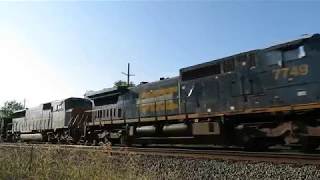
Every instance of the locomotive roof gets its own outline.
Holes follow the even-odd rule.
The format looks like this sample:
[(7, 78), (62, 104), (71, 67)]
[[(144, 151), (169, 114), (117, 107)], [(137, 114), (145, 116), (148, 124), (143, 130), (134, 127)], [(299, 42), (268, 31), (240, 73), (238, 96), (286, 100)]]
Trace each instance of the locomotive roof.
[(24, 109), (14, 111), (13, 114), (21, 112), (28, 110), (28, 108), (24, 108)]
[(52, 103), (64, 101), (71, 99), (84, 99), (86, 98), (78, 97), (70, 97), (66, 98), (57, 100), (50, 101), (45, 103), (38, 104), (41, 105), (49, 103)]
[(243, 52), (242, 52), (229, 56), (221, 58), (214, 60), (209, 61), (202, 63), (187, 67), (183, 68), (180, 69), (181, 72), (187, 71), (200, 68), (212, 65), (223, 61), (234, 57), (240, 56), (245, 54), (254, 53), (260, 50), (256, 49), (253, 49), (255, 50), (251, 50)]
[(316, 33), (314, 34), (307, 34), (294, 39), (289, 40), (274, 44), (270, 46), (266, 47), (262, 49), (256, 49), (248, 51), (242, 52), (229, 56), (206, 62), (183, 68), (180, 69), (180, 72), (182, 72), (200, 68), (215, 64), (230, 58), (250, 53), (254, 53), (262, 50), (263, 51), (269, 51), (275, 49), (283, 48), (289, 46), (296, 45), (316, 36), (320, 37), (320, 34)]
[(150, 82), (143, 84), (142, 84), (132, 87), (129, 88), (131, 89), (138, 87), (141, 87), (150, 86), (160, 83), (166, 83), (166, 82), (174, 80), (179, 78), (179, 76), (175, 76), (173, 77), (167, 78), (162, 80), (158, 80), (156, 81)]
[(63, 99), (59, 100), (56, 100), (44, 103), (39, 104), (39, 105), (28, 108), (23, 109), (15, 111), (13, 112), (16, 113), (22, 112), (28, 110), (33, 110), (38, 108), (44, 105), (45, 104), (59, 102), (64, 101), (70, 99), (84, 99), (86, 98), (76, 97), (70, 97), (68, 98)]
[(312, 38), (316, 36), (320, 36), (318, 33), (314, 33), (316, 34), (305, 34), (301, 36), (294, 39), (289, 40), (277, 43), (272, 45), (265, 48), (263, 49), (267, 51), (268, 51), (276, 49), (283, 48), (289, 46), (296, 45), (301, 43), (308, 39)]
[(91, 91), (84, 94), (84, 96), (89, 98), (91, 99), (95, 99), (108, 96), (112, 96), (119, 95), (124, 92), (128, 89), (133, 89), (155, 85), (159, 83), (166, 83), (166, 82), (174, 80), (179, 78), (179, 76), (174, 76), (176, 77), (167, 78), (162, 80), (158, 80), (156, 81), (150, 82), (143, 84), (139, 84), (139, 85), (127, 88), (126, 86), (115, 87), (109, 88), (105, 88), (101, 90), (95, 91)]
[(104, 94), (110, 96), (122, 94), (120, 93), (124, 91), (128, 89), (127, 88), (126, 86), (121, 86), (119, 87), (105, 88), (101, 90), (95, 91), (90, 91), (84, 94), (84, 96), (90, 98), (90, 99), (93, 98), (97, 98), (97, 96)]
[(105, 88), (101, 90), (95, 91), (90, 91), (85, 93), (84, 96), (88, 96), (86, 97), (92, 96), (98, 94), (102, 94), (102, 93), (115, 91), (119, 88), (115, 87), (111, 87), (113, 88)]

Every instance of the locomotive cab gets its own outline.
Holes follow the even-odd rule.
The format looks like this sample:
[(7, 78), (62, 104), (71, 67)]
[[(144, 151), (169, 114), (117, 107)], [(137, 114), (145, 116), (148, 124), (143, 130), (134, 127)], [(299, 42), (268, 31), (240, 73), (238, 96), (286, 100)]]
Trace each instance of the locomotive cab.
[(262, 51), (264, 55), (264, 68), (266, 72), (262, 77), (267, 80), (263, 81), (262, 82), (269, 100), (271, 99), (269, 106), (278, 106), (304, 104), (319, 102), (319, 84), (318, 79), (320, 72), (316, 69), (319, 65), (320, 51), (320, 34), (314, 34), (316, 35), (302, 37), (296, 40), (269, 47)]
[(65, 104), (66, 110), (70, 109), (79, 108), (92, 108), (92, 103), (89, 99), (79, 98), (70, 98), (65, 100)]

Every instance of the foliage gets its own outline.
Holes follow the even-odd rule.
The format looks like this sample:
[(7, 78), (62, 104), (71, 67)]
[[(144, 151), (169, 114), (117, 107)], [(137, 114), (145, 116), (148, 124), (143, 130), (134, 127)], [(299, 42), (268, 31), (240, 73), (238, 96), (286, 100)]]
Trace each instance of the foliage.
[(10, 117), (13, 112), (19, 110), (23, 109), (25, 107), (21, 104), (23, 103), (17, 102), (16, 100), (12, 100), (10, 101), (6, 101), (2, 107), (1, 108), (1, 114), (5, 117)]
[[(114, 87), (127, 86), (127, 82), (125, 81), (119, 80), (114, 83)], [(129, 85), (129, 87), (132, 87), (136, 85), (132, 82), (130, 82)]]
[[(0, 147), (0, 179), (23, 179), (27, 180), (44, 179), (82, 180), (87, 179), (109, 179), (111, 180), (126, 179), (130, 180), (143, 179), (149, 180), (158, 179), (159, 174), (156, 174), (152, 169), (148, 169), (141, 167), (143, 164), (139, 155), (133, 155), (127, 152), (123, 152), (123, 154), (111, 154), (101, 149), (89, 149), (67, 148), (55, 146), (40, 147), (40, 146), (29, 147), (17, 145), (12, 147), (8, 147), (4, 146)], [(178, 173), (173, 171), (173, 173), (159, 175), (166, 179), (177, 179)]]

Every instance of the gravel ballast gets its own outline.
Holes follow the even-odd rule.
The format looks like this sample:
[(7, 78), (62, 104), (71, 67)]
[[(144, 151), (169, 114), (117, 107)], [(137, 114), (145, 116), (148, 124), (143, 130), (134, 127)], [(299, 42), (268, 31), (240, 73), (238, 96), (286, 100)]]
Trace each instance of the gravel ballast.
[[(195, 159), (179, 157), (170, 157), (154, 155), (139, 155), (138, 158), (134, 158), (139, 168), (138, 172), (143, 173), (146, 171), (152, 171), (157, 177), (157, 179), (167, 179), (171, 177), (175, 179), (191, 180), (200, 179), (240, 179), (288, 179), (292, 180), (305, 179), (320, 179), (320, 167), (310, 165), (306, 166), (299, 166), (287, 164), (260, 163), (256, 163), (243, 161), (232, 161), (208, 159)], [(123, 160), (127, 159), (126, 155), (121, 157)]]
[(288, 164), (257, 163), (242, 161), (232, 161), (212, 159), (176, 157), (155, 155), (139, 155), (125, 151), (124, 154), (112, 153), (108, 153), (108, 151), (92, 150), (68, 149), (56, 147), (44, 148), (40, 148), (10, 147), (0, 146), (0, 179), (59, 179), (78, 180), (87, 179), (134, 180), (138, 179), (151, 180), (181, 180), (190, 180), (225, 179), (229, 180), (236, 179), (242, 180), (275, 179), (286, 179), (290, 180), (307, 179), (313, 180), (320, 179), (320, 167), (311, 165), (305, 166), (299, 166)]

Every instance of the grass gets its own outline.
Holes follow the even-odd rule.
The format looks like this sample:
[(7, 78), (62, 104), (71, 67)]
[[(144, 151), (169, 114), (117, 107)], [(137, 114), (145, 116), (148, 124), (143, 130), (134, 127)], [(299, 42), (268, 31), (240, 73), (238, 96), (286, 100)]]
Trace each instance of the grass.
[[(116, 155), (112, 155), (101, 150), (68, 149), (63, 147), (35, 148), (19, 146), (13, 148), (11, 147), (0, 146), (0, 179), (11, 180), (18, 180), (22, 179), (27, 180), (31, 180), (35, 179), (39, 180), (52, 179), (67, 180), (80, 179), (78, 180), (87, 179), (102, 179), (113, 180), (124, 179), (128, 180), (132, 179), (136, 180), (137, 179), (145, 180), (152, 179), (159, 179), (159, 174), (156, 173), (147, 169), (141, 169), (139, 164), (144, 162), (139, 162), (141, 155), (132, 155), (128, 153)], [(177, 179), (177, 173), (173, 172), (170, 174), (165, 174), (161, 175), (161, 179)]]

